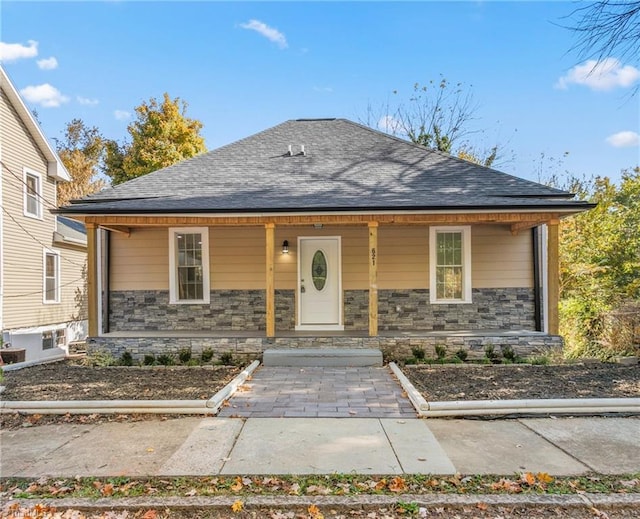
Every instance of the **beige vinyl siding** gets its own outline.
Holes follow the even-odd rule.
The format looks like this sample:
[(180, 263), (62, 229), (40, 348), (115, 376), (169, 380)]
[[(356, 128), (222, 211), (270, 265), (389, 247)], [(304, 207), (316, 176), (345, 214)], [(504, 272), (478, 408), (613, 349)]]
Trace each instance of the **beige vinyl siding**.
[[(481, 288), (532, 287), (531, 241), (529, 231), (514, 237), (506, 226), (473, 226), (472, 231), (472, 265), (473, 287)], [(211, 289), (265, 289), (265, 231), (263, 227), (210, 227), (209, 233)], [(112, 232), (111, 290), (169, 290), (168, 232), (167, 228), (134, 228), (130, 236)], [(368, 227), (325, 226), (321, 229), (306, 227), (277, 227), (275, 235), (275, 285), (277, 289), (295, 289), (297, 281), (297, 237), (342, 236), (343, 290), (368, 289)], [(380, 289), (429, 288), (429, 236), (428, 227), (412, 226), (381, 226), (379, 230), (378, 257), (378, 284)], [(289, 241), (290, 254), (284, 256), (281, 252), (283, 240)]]
[(428, 227), (416, 226), (380, 226), (378, 233), (378, 289), (429, 289), (429, 234)]
[(169, 281), (168, 232), (167, 228), (134, 228), (129, 236), (121, 233), (112, 232), (110, 239), (110, 268), (109, 273), (111, 290), (169, 290)]
[[(46, 325), (64, 320), (63, 306), (55, 304), (43, 305), (43, 251), (45, 247), (55, 249), (52, 242), (56, 218), (48, 211), (55, 205), (55, 181), (47, 177), (47, 162), (2, 90), (0, 105), (2, 156), (2, 166), (3, 270), (4, 287), (3, 308), (3, 328), (10, 329)], [(24, 216), (24, 167), (40, 175), (42, 196), (49, 203), (43, 203), (41, 220)], [(61, 268), (65, 262), (61, 259)]]
[[(265, 262), (266, 246), (265, 229), (261, 227), (214, 227), (209, 229), (210, 253), (210, 271), (211, 289), (215, 290), (232, 289), (244, 290), (255, 289), (266, 289), (266, 271)], [(276, 243), (276, 251), (281, 251), (281, 246)]]
[(485, 225), (471, 227), (472, 257), (472, 288), (533, 288), (533, 257), (531, 231), (525, 230), (515, 236), (512, 235), (508, 226), (496, 226)]

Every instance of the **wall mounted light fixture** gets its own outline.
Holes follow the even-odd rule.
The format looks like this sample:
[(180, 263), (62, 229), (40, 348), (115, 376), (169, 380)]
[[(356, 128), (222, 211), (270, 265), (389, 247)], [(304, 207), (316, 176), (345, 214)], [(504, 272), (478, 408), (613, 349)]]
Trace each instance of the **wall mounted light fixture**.
[(282, 244), (282, 254), (289, 254), (289, 244), (287, 240), (284, 240)]

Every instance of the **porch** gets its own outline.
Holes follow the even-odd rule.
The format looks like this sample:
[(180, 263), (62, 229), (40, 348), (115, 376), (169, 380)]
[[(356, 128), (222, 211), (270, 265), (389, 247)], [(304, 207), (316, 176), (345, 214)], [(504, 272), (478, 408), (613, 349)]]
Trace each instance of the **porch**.
[(445, 346), (449, 356), (462, 349), (467, 351), (469, 360), (480, 359), (485, 356), (485, 346), (492, 345), (498, 353), (502, 347), (510, 346), (518, 356), (525, 357), (562, 347), (562, 337), (541, 332), (526, 330), (494, 330), (424, 331), (420, 330), (398, 331), (379, 331), (378, 336), (369, 336), (368, 332), (355, 330), (318, 332), (306, 331), (281, 331), (274, 337), (268, 337), (264, 331), (120, 331), (105, 333), (101, 336), (90, 338), (88, 342), (89, 350), (108, 349), (116, 358), (126, 351), (131, 353), (134, 359), (141, 359), (148, 354), (160, 355), (164, 354), (173, 355), (182, 348), (190, 348), (196, 358), (203, 350), (210, 349), (217, 355), (230, 354), (237, 358), (259, 358), (266, 349), (371, 349), (381, 351), (385, 358), (402, 360), (411, 357), (413, 348), (423, 348), (426, 357), (436, 357), (435, 345)]

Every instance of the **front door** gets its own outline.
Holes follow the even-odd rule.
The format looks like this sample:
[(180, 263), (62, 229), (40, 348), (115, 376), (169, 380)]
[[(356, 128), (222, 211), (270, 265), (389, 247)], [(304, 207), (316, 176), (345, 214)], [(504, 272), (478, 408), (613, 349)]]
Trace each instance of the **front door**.
[(340, 237), (315, 237), (311, 238), (299, 237), (298, 242), (298, 317), (297, 330), (342, 330), (341, 289), (341, 242)]

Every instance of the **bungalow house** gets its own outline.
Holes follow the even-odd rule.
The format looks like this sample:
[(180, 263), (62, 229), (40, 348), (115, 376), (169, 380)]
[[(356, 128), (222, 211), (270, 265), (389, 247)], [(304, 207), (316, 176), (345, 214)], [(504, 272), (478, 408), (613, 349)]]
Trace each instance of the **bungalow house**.
[(137, 356), (191, 347), (195, 352), (208, 347), (219, 353), (260, 353), (267, 349), (292, 347), (375, 348), (400, 357), (416, 346), (432, 352), (437, 343), (455, 351), (463, 347), (482, 357), (485, 344), (510, 345), (520, 354), (561, 343), (558, 333), (558, 224), (560, 219), (592, 207), (566, 192), (508, 175), (411, 143), (343, 119), (291, 120), (242, 140), (84, 198), (60, 211), (85, 223), (88, 233), (89, 267), (89, 333), (94, 348), (109, 348), (117, 355), (126, 350)]
[(60, 216), (56, 217), (49, 211), (56, 208), (56, 183), (70, 181), (69, 174), (4, 71), (0, 67), (0, 199), (1, 203), (0, 226), (0, 328), (3, 348), (0, 352), (5, 361), (12, 359), (31, 361), (64, 356), (69, 342), (85, 338), (87, 329), (85, 298), (86, 256), (86, 237), (82, 223)]

